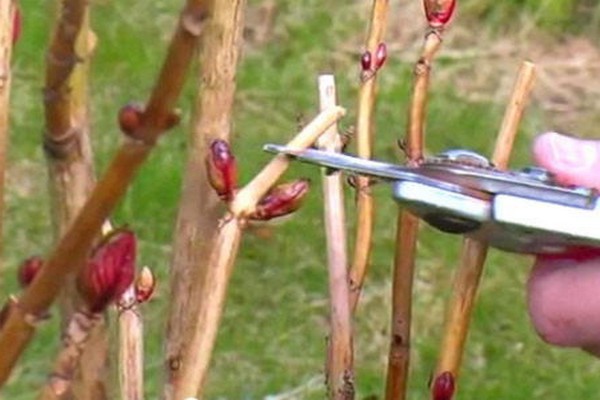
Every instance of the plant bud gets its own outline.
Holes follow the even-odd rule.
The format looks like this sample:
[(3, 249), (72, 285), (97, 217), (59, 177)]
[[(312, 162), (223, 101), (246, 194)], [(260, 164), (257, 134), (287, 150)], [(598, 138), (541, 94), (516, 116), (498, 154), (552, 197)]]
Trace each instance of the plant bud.
[(44, 262), (42, 258), (38, 256), (32, 256), (22, 262), (18, 269), (18, 281), (22, 289), (28, 287), (44, 264)]
[(427, 20), (430, 27), (436, 29), (443, 28), (449, 21), (453, 16), (456, 4), (456, 0), (423, 0), (424, 7)]
[(15, 45), (17, 43), (21, 36), (22, 26), (22, 15), (19, 6), (15, 4), (14, 13), (13, 12), (12, 31), (12, 45)]
[(434, 381), (432, 388), (432, 400), (451, 400), (454, 394), (455, 388), (455, 382), (453, 374), (449, 371), (445, 371), (437, 376)]
[(228, 202), (233, 199), (237, 186), (237, 163), (229, 145), (226, 141), (218, 139), (212, 142), (209, 149), (206, 160), (206, 166), (208, 178), (211, 185), (218, 195), (222, 200)]
[(143, 108), (140, 104), (134, 103), (129, 103), (122, 107), (119, 111), (118, 116), (118, 120), (119, 126), (122, 132), (129, 136), (134, 136), (136, 131), (141, 127), (143, 115)]
[(287, 183), (281, 184), (271, 189), (259, 202), (254, 213), (248, 217), (252, 220), (264, 221), (290, 214), (298, 209), (301, 205), (304, 198), (308, 192), (310, 187), (310, 181), (307, 179), (300, 179)]
[(379, 70), (384, 64), (387, 58), (387, 48), (386, 44), (382, 42), (378, 46), (376, 50), (375, 57), (375, 70)]
[(103, 311), (111, 302), (116, 301), (133, 281), (135, 272), (136, 254), (136, 238), (133, 232), (126, 229), (122, 229), (113, 232), (103, 239), (93, 252), (78, 276), (77, 285), (81, 294), (86, 301), (91, 312), (97, 313)]
[(367, 50), (361, 56), (360, 62), (361, 64), (362, 71), (365, 72), (370, 71), (372, 67), (372, 57), (371, 52)]
[(155, 290), (157, 282), (155, 277), (150, 268), (144, 266), (141, 270), (135, 282), (135, 291), (136, 299), (138, 303), (143, 303), (148, 301), (152, 296)]

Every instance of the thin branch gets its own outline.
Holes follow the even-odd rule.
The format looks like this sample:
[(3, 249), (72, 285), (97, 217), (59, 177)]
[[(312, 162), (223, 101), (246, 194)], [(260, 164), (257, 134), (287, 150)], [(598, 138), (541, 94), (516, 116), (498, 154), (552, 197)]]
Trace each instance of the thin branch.
[[(484, 265), (488, 248), (488, 244), (465, 237), (462, 248), (460, 263), (454, 279), (451, 298), (449, 302), (441, 348), (435, 376), (439, 376), (444, 373), (450, 373), (456, 382), (459, 373), (473, 307)], [(535, 76), (535, 65), (529, 62), (524, 62), (521, 66), (495, 145), (492, 160), (498, 169), (506, 169), (524, 109), (532, 89)]]
[[(399, 209), (397, 218), (396, 249), (394, 261), (392, 304), (392, 335), (388, 358), (388, 371), (386, 387), (386, 400), (402, 400), (406, 398), (406, 392), (410, 360), (412, 289), (416, 252), (416, 247), (419, 224), (418, 218), (403, 209)], [(423, 159), (426, 109), (431, 66), (434, 57), (442, 42), (441, 35), (444, 27), (439, 27), (435, 29), (430, 29), (425, 38), (421, 55), (414, 68), (414, 83), (408, 118), (408, 126), (405, 149), (409, 165), (416, 166), (420, 164)]]
[[(196, 322), (196, 328), (188, 346), (188, 350), (184, 356), (178, 381), (173, 382), (173, 399), (201, 396), (225, 302), (228, 285), (237, 255), (243, 228), (246, 224), (247, 219), (255, 209), (258, 202), (286, 170), (290, 162), (286, 155), (277, 155), (236, 195), (228, 213), (222, 219), (217, 232), (217, 238), (209, 258), (209, 267), (204, 277), (205, 281), (202, 288), (196, 288), (191, 295), (196, 296), (199, 307), (197, 315), (193, 317)], [(346, 113), (342, 107), (332, 107), (322, 112), (286, 145), (291, 148), (300, 149), (306, 148), (316, 141), (319, 136)]]
[(144, 341), (143, 322), (136, 297), (135, 286), (131, 285), (120, 298), (118, 302), (119, 358), (118, 356), (120, 397), (123, 400), (143, 400), (144, 389), (143, 368), (143, 345)]
[[(330, 399), (354, 399), (353, 347), (352, 326), (348, 280), (347, 251), (347, 243), (345, 227), (345, 215), (343, 193), (343, 175), (338, 171), (333, 172), (323, 172), (322, 180), (324, 207), (324, 222), (326, 234), (330, 300), (330, 334), (328, 344), (327, 369), (327, 380)], [(321, 111), (336, 105), (336, 91), (334, 75), (320, 75), (318, 81), (320, 105)], [(335, 152), (340, 152), (342, 148), (342, 142), (335, 123), (317, 140), (317, 146), (324, 150)]]
[[(356, 192), (357, 212), (355, 244), (349, 279), (352, 311), (356, 308), (366, 273), (368, 268), (371, 249), (374, 214), (374, 205), (369, 178), (359, 176), (356, 180)], [(359, 92), (357, 110), (356, 135), (357, 143), (357, 156), (363, 158), (371, 158), (374, 138), (373, 119), (373, 113), (376, 95), (377, 70), (366, 79), (362, 80)], [(386, 28), (389, 10), (389, 0), (374, 0), (372, 9), (370, 25), (366, 48), (369, 54), (375, 54), (378, 47), (382, 44)]]
[[(51, 199), (51, 212), (54, 228), (54, 240), (59, 240), (77, 215), (93, 188), (95, 181), (90, 136), (88, 85), (89, 66), (95, 43), (95, 36), (89, 27), (89, 2), (78, 0), (64, 0), (60, 5), (60, 11), (57, 17), (47, 56), (46, 83), (44, 94), (45, 117), (44, 148), (47, 158)], [(105, 379), (108, 360), (108, 339), (104, 324), (97, 324), (97, 328), (91, 333), (88, 342), (80, 359), (80, 371), (72, 384), (77, 397), (106, 398), (107, 389)], [(74, 282), (69, 280), (60, 296), (62, 327), (66, 329), (74, 311), (81, 307), (81, 300), (76, 292)]]
[(60, 241), (47, 258), (46, 263), (34, 281), (11, 308), (0, 333), (0, 346), (3, 350), (0, 360), (0, 385), (4, 384), (17, 360), (34, 333), (36, 323), (55, 299), (61, 288), (67, 274), (77, 269), (85, 258), (103, 223), (123, 196), (136, 173), (149, 154), (159, 136), (169, 125), (175, 103), (181, 91), (188, 67), (193, 57), (204, 20), (209, 16), (210, 9), (207, 2), (199, 0), (195, 1), (189, 0), (182, 12), (177, 29), (172, 40), (167, 57), (159, 78), (148, 103), (141, 126), (132, 136), (138, 139), (129, 139), (124, 142), (110, 164), (106, 173), (98, 183), (78, 215)]
[(13, 0), (4, 0), (0, 2), (0, 253), (2, 250), (3, 244), (2, 229), (3, 225), (4, 205), (5, 177), (7, 150), (9, 139), (9, 110), (10, 104), (11, 74), (11, 61), (13, 42), (13, 25), (16, 12), (16, 6)]
[(88, 343), (89, 336), (97, 325), (103, 323), (104, 319), (100, 313), (93, 313), (77, 311), (72, 314), (72, 317), (63, 335), (63, 345), (58, 355), (52, 368), (52, 371), (38, 398), (40, 400), (65, 400), (73, 398), (72, 384), (78, 367), (81, 355)]
[(209, 269), (208, 257), (216, 239), (218, 222), (222, 215), (222, 202), (210, 186), (205, 167), (205, 160), (210, 143), (217, 139), (229, 142), (232, 128), (232, 116), (236, 83), (236, 68), (241, 50), (244, 25), (245, 1), (215, 2), (211, 23), (206, 28), (200, 53), (199, 86), (190, 136), (190, 146), (184, 174), (182, 192), (174, 235), (170, 279), (171, 292), (169, 309), (165, 360), (166, 378), (164, 393), (165, 399), (172, 399), (173, 382), (178, 381), (183, 357), (195, 328), (195, 321), (187, 316), (196, 314), (199, 305), (194, 302), (195, 297), (191, 295), (192, 291), (202, 287), (205, 273)]

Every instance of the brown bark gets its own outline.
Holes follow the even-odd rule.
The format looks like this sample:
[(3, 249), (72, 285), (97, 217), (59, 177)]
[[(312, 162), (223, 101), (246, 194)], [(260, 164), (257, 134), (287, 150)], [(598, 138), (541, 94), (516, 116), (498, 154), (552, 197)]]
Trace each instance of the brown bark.
[[(44, 138), (44, 146), (48, 160), (49, 186), (52, 201), (51, 210), (56, 242), (64, 234), (85, 202), (94, 185), (93, 159), (89, 136), (90, 130), (88, 103), (88, 76), (89, 64), (93, 49), (93, 34), (89, 28), (89, 7), (86, 1), (63, 0), (60, 4), (60, 10), (56, 20), (47, 57), (46, 81), (44, 101), (46, 124)], [(98, 324), (96, 329), (91, 332), (88, 341), (91, 345), (85, 348), (73, 386), (78, 399), (106, 399), (106, 382), (105, 382), (108, 357), (108, 338), (103, 324)], [(82, 303), (76, 291), (72, 277), (67, 282), (60, 298), (63, 327), (65, 329), (73, 313)]]
[(406, 398), (406, 394), (410, 356), (412, 300), (412, 291), (414, 270), (416, 254), (417, 236), (419, 221), (417, 217), (402, 209), (398, 215), (396, 239), (396, 249), (393, 272), (391, 338), (388, 359), (388, 368), (386, 386), (386, 400), (398, 400)]
[(167, 377), (164, 394), (167, 399), (172, 398), (172, 383), (178, 380), (183, 356), (195, 327), (193, 319), (184, 316), (197, 314), (198, 305), (190, 294), (194, 288), (203, 285), (209, 267), (208, 258), (218, 231), (218, 223), (223, 211), (221, 202), (210, 186), (205, 168), (205, 158), (211, 142), (216, 139), (230, 140), (231, 132), (232, 113), (236, 83), (236, 69), (241, 50), (245, 8), (245, 0), (238, 0), (230, 2), (219, 2), (215, 4), (212, 21), (206, 29), (200, 56), (201, 62), (199, 73), (200, 85), (190, 139), (190, 144), (174, 238), (171, 271), (171, 293), (166, 345), (166, 371)]
[[(352, 318), (351, 314), (348, 272), (348, 263), (345, 214), (343, 192), (343, 177), (340, 171), (330, 172), (324, 172), (322, 178), (324, 210), (324, 221), (327, 245), (327, 261), (329, 281), (330, 305), (330, 332), (328, 344), (328, 352), (326, 369), (329, 398), (343, 400), (353, 399), (355, 394), (354, 384)], [(323, 110), (336, 105), (336, 89), (333, 75), (320, 75), (318, 81), (320, 109)], [(342, 142), (335, 123), (317, 140), (317, 147), (327, 151), (338, 152), (342, 151)]]
[(3, 243), (2, 233), (4, 209), (4, 205), (5, 177), (7, 149), (9, 140), (9, 110), (10, 104), (11, 70), (12, 39), (13, 27), (13, 20), (16, 10), (15, 4), (13, 0), (0, 0), (0, 252), (2, 251)]
[[(364, 280), (368, 269), (371, 249), (374, 218), (374, 203), (370, 186), (370, 179), (366, 177), (357, 177), (356, 182), (357, 224), (353, 258), (349, 275), (351, 303), (352, 311), (356, 308)], [(372, 157), (372, 150), (374, 138), (373, 118), (376, 95), (377, 71), (368, 78), (363, 80), (359, 92), (357, 110), (356, 135), (357, 143), (357, 156), (368, 159)], [(371, 54), (375, 54), (377, 47), (383, 41), (386, 28), (389, 8), (389, 0), (374, 0), (372, 9), (371, 20), (366, 47)]]
[(10, 309), (7, 319), (0, 332), (0, 348), (4, 349), (0, 357), (0, 385), (4, 384), (17, 360), (34, 333), (35, 321), (45, 313), (58, 294), (68, 273), (74, 272), (87, 255), (95, 238), (103, 224), (124, 194), (137, 171), (148, 156), (160, 134), (168, 127), (176, 101), (181, 91), (188, 67), (193, 58), (199, 36), (202, 32), (205, 19), (210, 15), (209, 2), (188, 0), (181, 17), (169, 48), (168, 54), (143, 116), (142, 124), (133, 135), (136, 139), (126, 139), (110, 164), (106, 173), (97, 184), (80, 212), (48, 257), (44, 266), (29, 287)]
[(52, 371), (38, 398), (40, 400), (57, 400), (78, 399), (82, 398), (74, 394), (73, 387), (73, 383), (83, 351), (89, 344), (89, 339), (90, 335), (98, 325), (103, 323), (104, 317), (100, 314), (90, 314), (86, 312), (78, 312), (76, 311), (67, 325), (63, 338), (63, 345), (57, 357), (53, 366)]
[[(230, 207), (230, 211), (221, 219), (217, 231), (217, 238), (208, 256), (208, 266), (204, 276), (204, 285), (193, 288), (191, 295), (198, 306), (197, 313), (189, 318), (197, 321), (181, 363), (181, 370), (177, 380), (171, 382), (173, 390), (169, 393), (175, 400), (201, 396), (225, 302), (229, 280), (236, 260), (243, 229), (259, 201), (276, 182), (286, 170), (290, 163), (289, 157), (281, 154), (274, 157), (248, 184), (237, 193)], [(293, 149), (304, 149), (314, 143), (320, 135), (345, 114), (345, 110), (340, 107), (332, 107), (322, 112), (286, 145)]]
[[(451, 373), (456, 382), (459, 373), (473, 309), (484, 266), (488, 248), (487, 244), (466, 237), (463, 243), (460, 262), (454, 278), (452, 293), (449, 302), (441, 348), (435, 376), (445, 372)], [(498, 169), (507, 169), (514, 142), (525, 106), (533, 85), (535, 74), (535, 68), (532, 63), (524, 62), (521, 67), (498, 134), (493, 154), (491, 159)]]

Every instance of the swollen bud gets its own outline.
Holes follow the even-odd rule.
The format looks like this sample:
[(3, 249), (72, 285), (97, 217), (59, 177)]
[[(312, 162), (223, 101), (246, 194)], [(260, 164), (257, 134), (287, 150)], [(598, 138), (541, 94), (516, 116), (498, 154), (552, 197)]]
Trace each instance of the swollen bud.
[(255, 220), (264, 221), (290, 214), (300, 208), (302, 202), (309, 190), (311, 182), (307, 179), (299, 179), (288, 183), (281, 184), (271, 189), (259, 202), (254, 213), (249, 216), (250, 220)]
[(116, 230), (104, 238), (96, 248), (78, 276), (77, 285), (79, 291), (87, 303), (91, 312), (98, 313), (105, 309), (111, 302), (116, 301), (133, 281), (135, 270), (137, 244), (135, 234), (129, 229)]
[(378, 46), (376, 50), (375, 57), (375, 70), (379, 70), (383, 65), (385, 62), (387, 58), (387, 48), (386, 44), (382, 42)]
[(432, 387), (432, 400), (451, 400), (454, 394), (455, 388), (455, 382), (453, 374), (449, 371), (445, 371), (437, 376), (434, 381)]
[(44, 262), (42, 258), (38, 256), (32, 256), (22, 262), (18, 269), (18, 281), (22, 289), (28, 287), (42, 267)]
[(137, 103), (129, 103), (122, 107), (119, 111), (118, 116), (118, 120), (119, 126), (122, 132), (129, 136), (134, 136), (137, 130), (141, 127), (144, 109), (143, 106)]
[(367, 50), (362, 55), (360, 60), (361, 66), (363, 72), (367, 72), (371, 70), (372, 66), (372, 57), (371, 52)]
[(430, 27), (436, 29), (443, 28), (449, 21), (453, 16), (456, 4), (456, 0), (423, 0), (423, 3), (427, 20)]
[(206, 162), (206, 166), (209, 182), (220, 198), (224, 201), (228, 202), (233, 199), (237, 186), (237, 164), (228, 142), (218, 139), (212, 142), (208, 151)]
[(157, 282), (155, 277), (150, 268), (144, 266), (137, 277), (134, 284), (136, 300), (139, 303), (143, 303), (149, 300), (152, 296), (155, 291), (156, 286)]

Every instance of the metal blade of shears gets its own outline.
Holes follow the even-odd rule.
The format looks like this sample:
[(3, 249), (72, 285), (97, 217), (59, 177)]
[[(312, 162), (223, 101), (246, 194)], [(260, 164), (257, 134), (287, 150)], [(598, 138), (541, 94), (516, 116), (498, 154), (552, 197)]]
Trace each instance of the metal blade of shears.
[(263, 148), (265, 151), (278, 154), (284, 154), (300, 161), (333, 169), (345, 171), (361, 175), (369, 176), (391, 181), (402, 180), (420, 180), (420, 175), (413, 173), (413, 168), (377, 161), (359, 158), (344, 154), (312, 149), (296, 150), (284, 146), (272, 144), (266, 144)]

